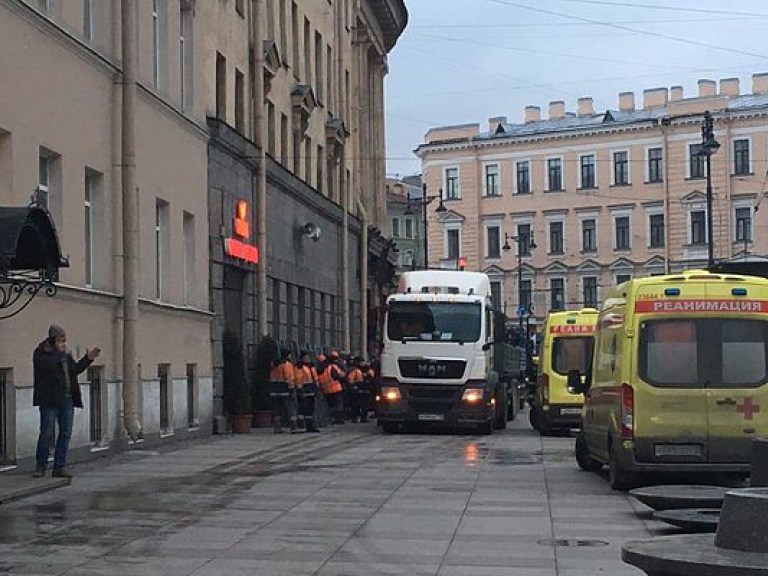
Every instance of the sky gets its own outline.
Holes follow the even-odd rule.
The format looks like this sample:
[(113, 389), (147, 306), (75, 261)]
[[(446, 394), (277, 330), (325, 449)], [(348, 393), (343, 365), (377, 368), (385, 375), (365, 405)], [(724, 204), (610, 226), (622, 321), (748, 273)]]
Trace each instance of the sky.
[(506, 116), (511, 123), (522, 122), (525, 105), (538, 105), (546, 118), (550, 100), (565, 100), (567, 111), (576, 111), (578, 97), (593, 96), (595, 112), (618, 108), (618, 93), (634, 90), (637, 104), (641, 108), (643, 89), (682, 85), (687, 97), (696, 95), (698, 79), (741, 78), (741, 93), (751, 93), (751, 74), (768, 71), (768, 0), (534, 0), (405, 0), (410, 22), (389, 57), (389, 72), (386, 83), (387, 174), (401, 176), (420, 173), (420, 163), (413, 153), (430, 127), (477, 122), (486, 131), (488, 118)]

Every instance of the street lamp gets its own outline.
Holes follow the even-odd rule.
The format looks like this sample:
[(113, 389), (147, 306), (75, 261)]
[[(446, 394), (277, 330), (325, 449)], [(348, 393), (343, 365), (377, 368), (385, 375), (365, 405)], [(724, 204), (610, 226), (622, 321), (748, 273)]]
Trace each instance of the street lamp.
[(518, 283), (518, 302), (519, 324), (520, 329), (523, 330), (523, 317), (524, 307), (522, 289), (522, 266), (523, 248), (527, 247), (526, 251), (527, 255), (538, 246), (535, 243), (533, 230), (528, 234), (509, 235), (505, 231), (505, 241), (502, 248), (506, 253), (511, 249), (510, 240), (516, 242), (518, 247), (517, 253), (518, 265), (517, 269)]
[(714, 265), (714, 251), (713, 216), (713, 197), (711, 175), (711, 157), (720, 147), (720, 143), (714, 138), (714, 121), (709, 111), (705, 111), (701, 129), (702, 135), (702, 142), (699, 154), (705, 156), (706, 164), (706, 191), (707, 213), (708, 255), (708, 268), (711, 269)]
[(439, 214), (443, 213), (447, 210), (444, 205), (442, 188), (439, 189), (439, 195), (427, 196), (427, 186), (425, 182), (422, 186), (422, 197), (417, 200), (412, 200), (410, 194), (406, 195), (407, 202), (406, 209), (404, 213), (407, 217), (414, 214), (412, 206), (420, 206), (422, 209), (422, 216), (424, 224), (424, 269), (429, 269), (428, 256), (428, 230), (427, 207), (434, 199), (439, 199), (439, 204), (435, 211)]

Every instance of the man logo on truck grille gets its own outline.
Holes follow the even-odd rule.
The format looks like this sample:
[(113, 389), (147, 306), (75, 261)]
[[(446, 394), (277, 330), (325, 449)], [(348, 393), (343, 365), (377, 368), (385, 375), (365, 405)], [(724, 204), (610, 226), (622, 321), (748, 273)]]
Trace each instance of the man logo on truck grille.
[(420, 375), (425, 375), (429, 377), (434, 377), (445, 374), (447, 370), (447, 366), (434, 363), (419, 363), (418, 366), (418, 371)]

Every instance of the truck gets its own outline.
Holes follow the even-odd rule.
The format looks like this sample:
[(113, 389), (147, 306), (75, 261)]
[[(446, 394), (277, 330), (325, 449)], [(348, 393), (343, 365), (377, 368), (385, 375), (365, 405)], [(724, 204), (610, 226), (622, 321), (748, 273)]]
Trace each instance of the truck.
[(515, 418), (520, 405), (521, 381), (525, 364), (526, 347), (511, 344), (508, 339), (506, 317), (501, 311), (493, 309), (490, 282), (487, 274), (464, 271), (424, 270), (404, 273), (400, 279), (397, 292), (388, 298), (385, 311), (380, 374), (380, 387), (377, 402), (378, 421), (385, 433), (395, 432), (405, 424), (428, 423), (454, 428), (473, 428), (485, 435), (506, 427), (508, 420)]

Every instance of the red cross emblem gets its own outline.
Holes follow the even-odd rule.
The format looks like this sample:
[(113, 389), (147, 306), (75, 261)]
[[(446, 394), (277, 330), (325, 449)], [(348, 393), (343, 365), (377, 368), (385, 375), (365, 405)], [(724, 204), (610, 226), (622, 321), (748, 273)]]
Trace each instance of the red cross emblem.
[(752, 397), (745, 397), (742, 404), (736, 407), (737, 412), (744, 415), (745, 420), (753, 420), (753, 415), (760, 412), (760, 405), (753, 403)]

